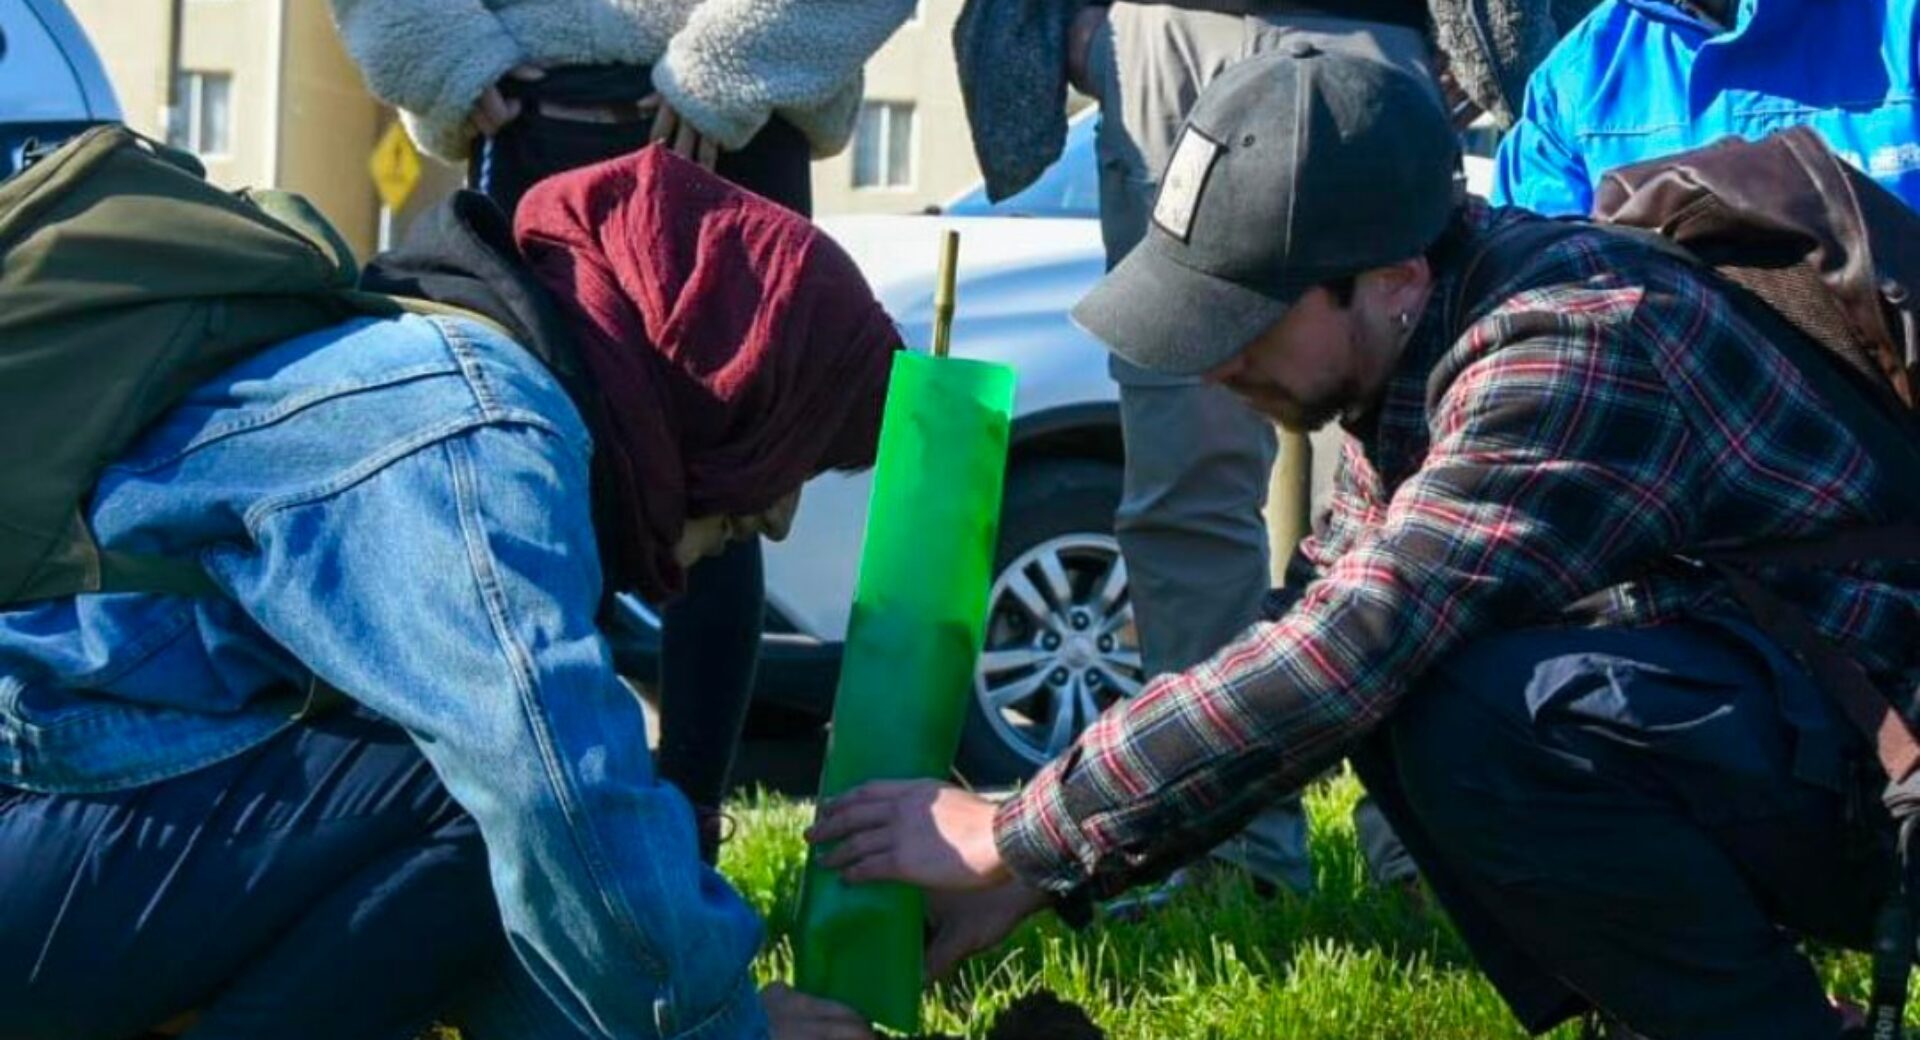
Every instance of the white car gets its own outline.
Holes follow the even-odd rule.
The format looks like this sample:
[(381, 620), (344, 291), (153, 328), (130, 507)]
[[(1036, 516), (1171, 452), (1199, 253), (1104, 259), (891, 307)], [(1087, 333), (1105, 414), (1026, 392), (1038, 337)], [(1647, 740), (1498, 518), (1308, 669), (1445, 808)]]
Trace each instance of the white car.
[[(986, 643), (974, 680), (957, 769), (975, 784), (1000, 784), (1027, 776), (1062, 749), (1107, 705), (1138, 692), (1145, 678), (1134, 634), (1127, 577), (1111, 527), (1123, 480), (1117, 388), (1108, 376), (1106, 349), (1070, 322), (1069, 310), (1104, 272), (1093, 136), (1097, 115), (1074, 121), (1061, 159), (1024, 192), (994, 205), (978, 187), (939, 211), (920, 215), (827, 217), (820, 223), (851, 253), (915, 350), (929, 344), (939, 240), (947, 228), (961, 233), (953, 355), (1009, 363), (1019, 372), (1016, 409)], [(793, 533), (785, 542), (765, 546), (768, 616), (757, 698), (824, 718), (828, 712), (854, 590), (870, 487), (869, 475), (828, 474), (808, 484)], [(623, 669), (645, 681), (657, 672), (658, 618), (644, 604), (626, 597), (615, 643)], [(1469, 133), (1469, 188), (1485, 193), (1492, 134)], [(1317, 436), (1319, 460), (1331, 461), (1335, 440)]]
[(89, 126), (120, 119), (120, 109), (101, 64), (82, 29), (60, 0), (0, 0), (0, 179), (19, 171), (28, 148), (56, 143)]

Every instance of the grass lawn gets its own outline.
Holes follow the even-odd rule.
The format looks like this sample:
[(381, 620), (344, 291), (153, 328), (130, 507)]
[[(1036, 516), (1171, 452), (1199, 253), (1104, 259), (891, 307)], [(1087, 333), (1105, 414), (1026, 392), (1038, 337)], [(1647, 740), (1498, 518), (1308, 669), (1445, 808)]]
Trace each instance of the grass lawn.
[[(935, 988), (924, 1003), (923, 1029), (980, 1037), (1001, 1008), (1039, 986), (1083, 1005), (1114, 1040), (1284, 1037), (1288, 1040), (1484, 1040), (1524, 1036), (1438, 912), (1422, 913), (1402, 895), (1369, 887), (1350, 820), (1359, 787), (1349, 776), (1316, 785), (1307, 796), (1318, 885), (1311, 899), (1260, 900), (1245, 883), (1227, 878), (1185, 893), (1141, 922), (1100, 922), (1078, 935), (1042, 914), (999, 950), (976, 958), (954, 983)], [(791, 977), (791, 937), (805, 849), (800, 834), (811, 816), (809, 804), (761, 797), (735, 807), (741, 829), (723, 853), (722, 869), (769, 921), (771, 944), (759, 965), (763, 980)], [(1862, 1000), (1867, 989), (1867, 964), (1860, 956), (1823, 957), (1833, 991)], [(1571, 1040), (1579, 1030), (1569, 1027), (1553, 1033), (1555, 1040)]]
[[(1370, 888), (1349, 819), (1359, 786), (1348, 776), (1317, 784), (1307, 796), (1318, 886), (1309, 899), (1260, 900), (1244, 882), (1229, 877), (1189, 890), (1141, 922), (1100, 922), (1078, 935), (1042, 914), (1000, 949), (974, 959), (955, 982), (937, 987), (924, 998), (923, 1029), (980, 1038), (1000, 1009), (1041, 986), (1085, 1007), (1114, 1040), (1285, 1038), (1292, 1040), (1489, 1040), (1524, 1037), (1440, 914), (1420, 911), (1402, 895)], [(740, 827), (723, 852), (722, 870), (768, 920), (771, 943), (756, 967), (764, 982), (792, 977), (791, 941), (805, 851), (800, 834), (812, 815), (809, 803), (760, 796), (732, 807)], [(1857, 955), (1825, 955), (1821, 960), (1831, 991), (1862, 1001), (1867, 989), (1867, 960)], [(1552, 1040), (1573, 1040), (1579, 1030), (1566, 1026)], [(437, 1040), (458, 1040), (444, 1031)]]

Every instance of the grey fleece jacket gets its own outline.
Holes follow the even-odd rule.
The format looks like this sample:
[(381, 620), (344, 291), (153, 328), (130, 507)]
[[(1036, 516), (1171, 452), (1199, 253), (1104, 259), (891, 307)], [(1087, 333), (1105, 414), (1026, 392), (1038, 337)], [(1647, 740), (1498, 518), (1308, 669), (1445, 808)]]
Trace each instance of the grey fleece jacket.
[(857, 117), (864, 63), (912, 12), (915, 0), (329, 0), (343, 40), (375, 95), (399, 108), (416, 142), (427, 152), (457, 162), (468, 155), (474, 135), (467, 116), (482, 92), (515, 65), (651, 64), (655, 87), (692, 125), (730, 151), (744, 146), (775, 113), (804, 132), (819, 158), (844, 149)]
[[(1066, 132), (1064, 59), (1067, 27), (1085, 0), (967, 0), (952, 34), (959, 75), (976, 152), (992, 199), (1006, 198), (1026, 186), (1059, 156)], [(1504, 125), (1511, 124), (1532, 71), (1567, 29), (1571, 28), (1598, 0), (1427, 0), (1437, 42), (1467, 94)], [(1337, 13), (1338, 2), (1322, 0), (1315, 7)]]

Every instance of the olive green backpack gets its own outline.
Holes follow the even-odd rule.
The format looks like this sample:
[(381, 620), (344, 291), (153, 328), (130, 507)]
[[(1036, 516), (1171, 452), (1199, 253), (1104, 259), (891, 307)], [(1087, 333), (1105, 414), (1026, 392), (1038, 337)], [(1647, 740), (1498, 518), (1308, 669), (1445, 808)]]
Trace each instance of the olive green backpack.
[(197, 160), (116, 125), (91, 128), (0, 184), (0, 477), (0, 605), (91, 592), (127, 590), (198, 593), (212, 588), (195, 565), (101, 550), (84, 519), (98, 476), (147, 426), (202, 382), (264, 347), (362, 315), (394, 316), (404, 310), (444, 313), (449, 309), (355, 291), (357, 264), (338, 234), (303, 198), (282, 192), (227, 192), (208, 184)]

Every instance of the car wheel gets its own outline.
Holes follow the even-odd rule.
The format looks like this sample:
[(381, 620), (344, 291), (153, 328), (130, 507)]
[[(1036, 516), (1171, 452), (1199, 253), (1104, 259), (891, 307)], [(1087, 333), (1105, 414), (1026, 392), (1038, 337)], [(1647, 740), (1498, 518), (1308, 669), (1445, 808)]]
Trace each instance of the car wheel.
[(973, 786), (998, 786), (1024, 779), (1071, 744), (1080, 731), (1105, 708), (1140, 691), (1143, 678), (1126, 572), (1111, 528), (1123, 481), (1119, 464), (1089, 459), (1044, 459), (1016, 467), (1008, 481), (983, 651), (977, 666), (956, 768)]

